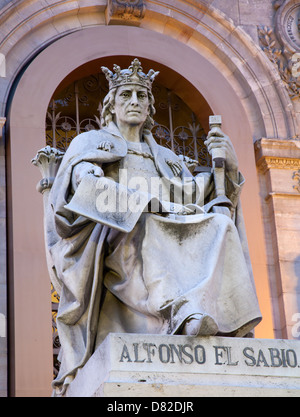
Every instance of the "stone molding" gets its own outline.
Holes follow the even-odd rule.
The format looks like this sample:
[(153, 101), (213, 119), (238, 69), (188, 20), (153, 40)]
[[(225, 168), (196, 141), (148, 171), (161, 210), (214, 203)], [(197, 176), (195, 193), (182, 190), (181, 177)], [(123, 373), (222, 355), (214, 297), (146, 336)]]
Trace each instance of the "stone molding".
[(300, 140), (294, 139), (296, 140), (283, 140), (275, 138), (261, 138), (254, 143), (255, 154), (257, 163), (258, 165), (259, 160), (263, 157), (284, 158), (300, 160)]

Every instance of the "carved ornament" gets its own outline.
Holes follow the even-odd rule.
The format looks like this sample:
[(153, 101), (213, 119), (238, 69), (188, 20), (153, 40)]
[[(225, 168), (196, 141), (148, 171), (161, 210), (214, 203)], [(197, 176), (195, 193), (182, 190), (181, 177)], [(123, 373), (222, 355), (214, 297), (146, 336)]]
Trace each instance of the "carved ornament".
[(144, 0), (108, 0), (108, 4), (105, 12), (106, 20), (106, 24), (129, 24), (138, 25), (144, 17), (146, 8)]
[(276, 33), (279, 40), (282, 45), (288, 50), (293, 53), (300, 51), (300, 5), (299, 0), (288, 0), (284, 1), (283, 0), (275, 2), (274, 6), (277, 11), (275, 16), (276, 22)]
[(265, 26), (258, 26), (258, 34), (260, 45), (267, 56), (270, 60), (277, 68), (281, 78), (285, 84), (291, 99), (297, 99), (300, 95), (300, 74), (294, 70), (296, 64), (298, 69), (297, 58), (300, 48), (300, 4), (298, 0), (277, 0), (274, 4), (276, 11), (275, 22), (276, 20), (275, 29)]
[(258, 160), (257, 164), (258, 169), (262, 174), (266, 174), (267, 170), (274, 169), (283, 169), (292, 170), (299, 169), (300, 171), (300, 159), (296, 158), (275, 157), (271, 156), (266, 156), (261, 158)]
[(293, 186), (293, 189), (297, 190), (300, 194), (300, 168), (299, 170), (294, 172), (293, 175), (292, 179), (298, 182), (298, 184)]

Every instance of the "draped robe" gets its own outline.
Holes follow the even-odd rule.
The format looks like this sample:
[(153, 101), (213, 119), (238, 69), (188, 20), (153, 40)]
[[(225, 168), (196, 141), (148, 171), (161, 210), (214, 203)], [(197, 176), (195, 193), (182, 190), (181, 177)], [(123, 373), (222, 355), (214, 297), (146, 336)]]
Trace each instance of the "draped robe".
[[(144, 139), (148, 152), (130, 152), (130, 144), (123, 138), (113, 122), (106, 128), (81, 134), (74, 139), (66, 152), (49, 195), (48, 230), (46, 240), (50, 256), (52, 282), (60, 297), (57, 319), (57, 326), (61, 345), (60, 358), (60, 371), (52, 386), (58, 390), (72, 381), (78, 368), (82, 367), (109, 332), (122, 332), (158, 334), (180, 334), (185, 320), (199, 313), (208, 315), (213, 318), (221, 335), (244, 336), (262, 319), (255, 291), (239, 198), (244, 179), (239, 173), (239, 183), (235, 183), (226, 175), (226, 198), (215, 198), (213, 175), (206, 172), (198, 175), (198, 184), (179, 158), (170, 150), (160, 146), (156, 143), (150, 132), (145, 132)], [(106, 176), (100, 182), (107, 178), (113, 183), (119, 181), (118, 173), (121, 167), (134, 171), (136, 164), (134, 158), (142, 158), (145, 169), (140, 175), (155, 175), (162, 180), (162, 201), (176, 203), (176, 187), (193, 183), (193, 188), (187, 186), (190, 199), (197, 209), (195, 214), (146, 212), (143, 207), (136, 213), (127, 213), (123, 224), (131, 224), (130, 231), (116, 228), (105, 221), (97, 220), (90, 212), (71, 211), (72, 201), (84, 201), (84, 193), (72, 189), (72, 175), (74, 167), (83, 162), (90, 162), (102, 167)], [(179, 163), (183, 166), (181, 172), (175, 176), (172, 167)], [(102, 150), (102, 142), (110, 142), (110, 150)], [(229, 200), (232, 208), (222, 208)], [(149, 193), (147, 202), (152, 201)]]

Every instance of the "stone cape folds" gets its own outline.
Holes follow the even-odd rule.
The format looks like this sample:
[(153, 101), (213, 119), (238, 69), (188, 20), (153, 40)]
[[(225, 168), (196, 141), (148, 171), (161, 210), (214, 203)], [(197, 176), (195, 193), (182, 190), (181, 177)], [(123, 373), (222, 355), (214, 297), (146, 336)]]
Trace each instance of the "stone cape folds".
[[(57, 318), (57, 325), (62, 348), (60, 354), (61, 365), (59, 374), (52, 386), (58, 389), (72, 381), (78, 368), (82, 367), (109, 332), (157, 334), (179, 334), (184, 320), (196, 313), (209, 314), (217, 324), (220, 334), (243, 336), (260, 321), (261, 316), (255, 292), (239, 199), (243, 177), (238, 185), (226, 178), (227, 197), (232, 201), (232, 219), (225, 215), (214, 213), (214, 187), (212, 176), (207, 173), (200, 174), (203, 186), (195, 203), (204, 201), (208, 212), (193, 215), (163, 216), (151, 213), (139, 212), (126, 232), (108, 223), (96, 221), (70, 211), (67, 207), (77, 204), (72, 189), (72, 169), (85, 160), (100, 165), (111, 179), (116, 178), (120, 167), (126, 166), (129, 173), (138, 167), (141, 156), (128, 154), (129, 144), (123, 139), (115, 125), (111, 124), (108, 128), (84, 133), (73, 140), (63, 159), (49, 196), (52, 213), (48, 221), (56, 226), (49, 229), (47, 240), (55, 274), (54, 285), (60, 295), (60, 302)], [(141, 161), (142, 168), (172, 184), (176, 186), (183, 177), (194, 183), (192, 175), (183, 167), (180, 176), (175, 178), (171, 169), (172, 163), (177, 164), (181, 161), (173, 152), (156, 144), (150, 132), (143, 137), (154, 158)], [(112, 144), (110, 152), (99, 149), (99, 143), (108, 141)], [(95, 180), (85, 178), (86, 184)]]

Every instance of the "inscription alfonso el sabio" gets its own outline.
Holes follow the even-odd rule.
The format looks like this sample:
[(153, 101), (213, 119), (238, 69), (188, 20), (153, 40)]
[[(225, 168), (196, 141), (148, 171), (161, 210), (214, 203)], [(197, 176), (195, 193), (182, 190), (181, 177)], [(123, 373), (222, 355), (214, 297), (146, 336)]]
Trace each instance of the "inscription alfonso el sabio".
[(215, 345), (210, 348), (209, 355), (206, 348), (200, 344), (194, 346), (190, 344), (161, 344), (157, 345), (153, 343), (134, 343), (131, 345), (124, 343), (120, 356), (119, 362), (143, 363), (154, 364), (152, 363), (169, 364), (184, 364), (189, 365), (194, 364), (203, 365), (210, 361), (209, 365), (217, 365), (275, 368), (300, 368), (299, 358), (294, 349), (265, 348), (263, 349), (255, 349), (252, 347), (245, 347), (238, 353), (236, 347)]

